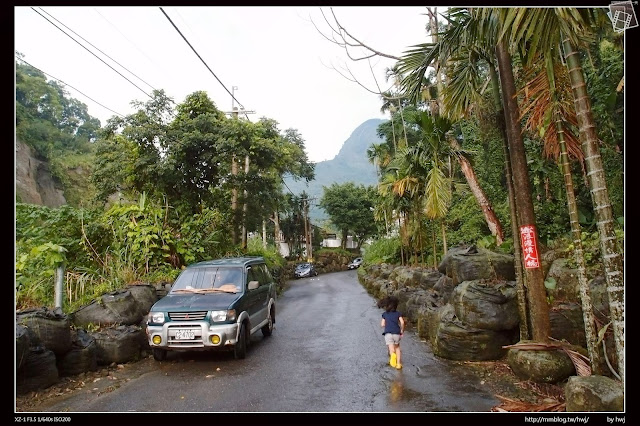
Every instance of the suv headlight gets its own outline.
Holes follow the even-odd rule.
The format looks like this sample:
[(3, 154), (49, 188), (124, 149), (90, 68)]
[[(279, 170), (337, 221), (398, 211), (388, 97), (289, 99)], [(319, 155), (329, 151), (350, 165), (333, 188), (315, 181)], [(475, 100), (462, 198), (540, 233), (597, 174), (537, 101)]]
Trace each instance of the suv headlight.
[(215, 322), (234, 321), (236, 318), (236, 314), (235, 310), (231, 309), (233, 310), (225, 310), (211, 311), (211, 315), (210, 316), (211, 322)]
[(165, 321), (165, 316), (164, 312), (150, 312), (148, 315), (148, 323), (163, 324)]

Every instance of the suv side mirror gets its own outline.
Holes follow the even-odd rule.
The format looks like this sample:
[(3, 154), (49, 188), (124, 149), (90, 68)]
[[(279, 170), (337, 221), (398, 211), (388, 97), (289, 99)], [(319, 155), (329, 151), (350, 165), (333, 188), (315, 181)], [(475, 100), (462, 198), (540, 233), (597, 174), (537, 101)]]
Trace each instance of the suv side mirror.
[(259, 287), (259, 281), (250, 281), (248, 284), (248, 290), (251, 290), (255, 289)]

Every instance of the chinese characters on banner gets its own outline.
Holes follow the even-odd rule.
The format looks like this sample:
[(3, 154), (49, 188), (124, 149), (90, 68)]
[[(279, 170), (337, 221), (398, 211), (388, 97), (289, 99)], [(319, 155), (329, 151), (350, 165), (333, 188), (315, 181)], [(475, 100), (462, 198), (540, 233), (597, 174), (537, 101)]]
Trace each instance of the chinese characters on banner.
[(528, 225), (520, 227), (521, 243), (522, 250), (524, 263), (525, 268), (529, 269), (534, 268), (538, 268), (540, 265), (536, 243), (536, 231), (534, 225)]

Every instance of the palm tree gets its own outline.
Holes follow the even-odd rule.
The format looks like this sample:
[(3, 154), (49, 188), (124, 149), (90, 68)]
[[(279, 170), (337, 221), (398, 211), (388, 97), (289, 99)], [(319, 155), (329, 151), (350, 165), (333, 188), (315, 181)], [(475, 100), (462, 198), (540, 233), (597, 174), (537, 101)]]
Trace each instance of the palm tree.
[[(534, 227), (536, 223), (526, 159), (520, 124), (520, 116), (516, 96), (516, 90), (511, 61), (511, 57), (505, 40), (501, 39), (496, 46), (496, 53), (501, 85), (509, 149), (510, 162), (512, 166), (514, 191), (516, 204), (519, 214), (521, 233), (525, 229), (532, 229), (532, 240), (536, 247), (539, 247), (538, 237)], [(550, 334), (549, 308), (547, 303), (543, 272), (539, 262), (528, 265), (524, 256), (523, 260), (525, 267), (525, 275), (529, 290), (528, 295), (532, 340), (539, 342), (547, 342)], [(526, 254), (525, 247), (522, 254)]]
[[(451, 197), (450, 186), (451, 177), (447, 175), (448, 166), (446, 158), (451, 157), (457, 158), (469, 154), (461, 150), (454, 150), (446, 140), (448, 133), (453, 125), (445, 117), (431, 116), (428, 112), (422, 111), (408, 115), (407, 121), (418, 137), (418, 141), (410, 146), (399, 148), (391, 163), (387, 166), (387, 170), (395, 172), (396, 176), (392, 186), (394, 193), (401, 197), (408, 193), (411, 200), (419, 200), (419, 203), (414, 202), (413, 206), (419, 206), (426, 218), (439, 220), (443, 234), (443, 246), (446, 252), (446, 237), (443, 220), (449, 207)], [(419, 224), (422, 215), (418, 215), (414, 217)]]
[[(440, 55), (442, 43), (425, 43), (414, 47), (402, 58), (394, 68), (401, 77), (399, 85), (405, 96), (414, 103), (424, 100), (425, 88), (425, 75), (429, 67), (434, 63), (445, 63), (451, 59), (445, 55)], [(498, 245), (503, 242), (504, 234), (501, 223), (494, 211), (491, 203), (479, 182), (472, 166), (465, 156), (458, 156), (457, 159), (470, 189), (482, 211), (490, 231), (496, 238)], [(459, 118), (448, 114), (435, 104), (431, 109), (438, 114), (454, 119)], [(460, 147), (455, 138), (447, 137), (453, 151), (460, 151)], [(437, 104), (447, 100), (443, 98), (446, 89), (437, 94)], [(478, 93), (472, 87), (467, 86), (467, 93), (471, 92)], [(441, 86), (438, 72), (437, 78), (439, 87)]]
[(585, 155), (588, 181), (592, 197), (600, 239), (600, 243), (603, 262), (616, 348), (618, 359), (618, 374), (624, 380), (624, 280), (622, 259), (619, 252), (617, 238), (615, 233), (612, 210), (608, 194), (598, 143), (598, 139), (589, 99), (579, 57), (568, 38), (564, 38), (563, 44), (567, 65), (570, 71), (570, 77), (582, 143), (582, 149)]
[(548, 52), (541, 60), (534, 61), (525, 78), (528, 82), (521, 91), (524, 106), (522, 116), (528, 116), (524, 128), (544, 135), (544, 154), (557, 160), (562, 168), (563, 172), (574, 247), (574, 257), (578, 266), (577, 271), (587, 346), (593, 372), (602, 375), (605, 367), (597, 345), (597, 327), (591, 299), (582, 244), (578, 211), (569, 161), (570, 156), (582, 162), (583, 156), (577, 139), (571, 131), (576, 124), (566, 68), (561, 64), (556, 63), (560, 58)]
[[(502, 138), (505, 163), (505, 173), (510, 211), (514, 253), (514, 262), (520, 318), (520, 335), (523, 340), (530, 339), (525, 286), (522, 268), (519, 234), (519, 223), (512, 180), (512, 175), (500, 89), (500, 84), (495, 63), (495, 39), (494, 31), (484, 27), (471, 17), (470, 9), (462, 8), (450, 8), (445, 17), (449, 25), (439, 36), (440, 41), (436, 43), (427, 43), (414, 46), (400, 61), (399, 70), (406, 73), (407, 77), (402, 82), (402, 87), (409, 99), (415, 102), (420, 100), (424, 76), (430, 66), (443, 64), (447, 66), (448, 83), (442, 90), (442, 103), (447, 107), (441, 112), (454, 121), (468, 116), (474, 104), (481, 100), (481, 94), (487, 87), (491, 88), (491, 92), (496, 109), (495, 118)], [(488, 69), (488, 80), (485, 70)]]
[[(441, 64), (456, 59), (459, 46), (467, 46), (470, 53), (479, 55), (495, 51), (502, 90), (509, 158), (511, 165), (515, 205), (516, 214), (521, 229), (535, 229), (535, 220), (527, 167), (520, 127), (518, 106), (514, 97), (516, 93), (510, 54), (505, 40), (498, 37), (503, 28), (499, 12), (484, 13), (474, 10), (465, 12), (460, 11), (460, 16), (468, 15), (468, 19), (462, 19), (459, 25), (452, 26), (449, 38), (443, 37), (435, 44), (417, 46), (404, 57), (404, 65), (400, 67), (401, 71), (413, 70), (403, 82), (403, 87), (414, 100), (419, 92), (422, 78), (429, 67), (437, 59)], [(528, 287), (527, 297), (531, 323), (531, 334), (534, 341), (547, 342), (550, 332), (550, 322), (542, 271), (539, 266), (525, 268), (524, 277)], [(537, 245), (537, 235), (534, 231), (533, 243)]]
[(569, 73), (569, 78), (573, 94), (573, 99), (587, 171), (588, 185), (591, 191), (600, 239), (601, 249), (617, 354), (619, 377), (624, 378), (624, 283), (623, 266), (615, 233), (612, 209), (609, 199), (598, 143), (598, 136), (579, 56), (575, 46), (584, 44), (585, 36), (590, 35), (588, 24), (597, 18), (597, 10), (565, 8), (553, 9), (513, 9), (504, 15), (506, 28), (510, 28), (510, 39), (513, 44), (522, 46), (526, 41), (528, 63), (539, 52), (549, 52), (551, 48), (561, 44)]

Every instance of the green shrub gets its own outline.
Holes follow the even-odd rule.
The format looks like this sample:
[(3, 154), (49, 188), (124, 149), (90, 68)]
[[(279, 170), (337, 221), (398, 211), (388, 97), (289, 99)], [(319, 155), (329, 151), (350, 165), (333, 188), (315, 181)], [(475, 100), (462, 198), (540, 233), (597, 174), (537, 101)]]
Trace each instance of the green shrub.
[(337, 254), (343, 256), (349, 257), (349, 258), (353, 257), (353, 253), (347, 250), (343, 249), (339, 247), (334, 247), (336, 248), (323, 248), (315, 252), (315, 254), (319, 256), (324, 254), (331, 253)]
[(363, 247), (364, 253), (363, 259), (366, 264), (395, 263), (400, 263), (401, 243), (399, 237), (393, 237), (391, 238), (384, 238), (376, 240), (371, 243), (366, 245)]

